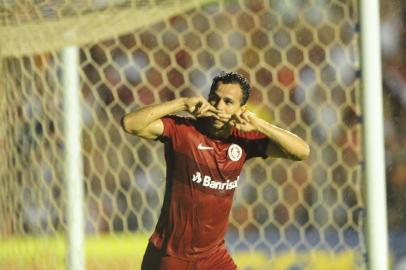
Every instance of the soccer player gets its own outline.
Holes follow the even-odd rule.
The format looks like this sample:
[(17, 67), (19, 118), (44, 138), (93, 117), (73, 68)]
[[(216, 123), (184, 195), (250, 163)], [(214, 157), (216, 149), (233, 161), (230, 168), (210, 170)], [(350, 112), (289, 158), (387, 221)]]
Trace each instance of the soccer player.
[[(249, 97), (250, 85), (246, 78), (239, 74), (231, 72), (221, 74), (213, 79), (208, 100), (202, 97), (180, 98), (165, 103), (147, 106), (124, 116), (122, 122), (124, 130), (141, 138), (164, 142), (165, 156), (167, 166), (165, 194), (160, 216), (154, 232), (150, 238), (142, 263), (142, 270), (214, 270), (218, 269), (226, 270), (237, 269), (225, 245), (225, 236), (234, 192), (240, 181), (239, 177), (242, 167), (246, 160), (256, 157), (278, 157), (299, 160), (305, 159), (309, 153), (309, 145), (297, 136), (262, 119), (247, 110), (245, 105)], [(195, 117), (181, 117), (173, 115), (184, 110)]]

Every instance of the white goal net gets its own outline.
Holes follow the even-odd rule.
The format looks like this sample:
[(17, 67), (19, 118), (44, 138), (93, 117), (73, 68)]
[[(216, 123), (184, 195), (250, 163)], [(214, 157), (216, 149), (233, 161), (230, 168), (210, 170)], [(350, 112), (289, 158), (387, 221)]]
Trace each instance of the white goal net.
[(179, 1), (115, 0), (73, 1), (59, 0), (27, 1), (0, 0), (0, 76), (0, 142), (2, 157), (0, 161), (0, 269), (61, 269), (65, 268), (66, 194), (63, 173), (65, 144), (61, 49), (69, 45), (77, 45), (80, 49), (80, 98), (82, 113), (82, 153), (84, 164), (86, 256), (87, 269), (138, 269), (149, 235), (154, 228), (162, 204), (165, 181), (165, 168), (162, 145), (124, 134), (120, 126), (120, 119), (125, 113), (145, 105), (162, 102), (175, 98), (199, 95), (207, 96), (212, 77), (222, 70), (239, 72), (248, 77), (253, 88), (248, 107), (264, 118), (297, 134), (311, 144), (311, 154), (307, 161), (300, 162), (272, 159), (250, 161), (244, 168), (232, 211), (227, 239), (228, 247), (240, 269), (276, 269), (337, 270), (364, 269), (363, 259), (362, 218), (364, 204), (361, 191), (362, 170), (361, 111), (360, 106), (358, 8), (356, 0), (268, 0)]

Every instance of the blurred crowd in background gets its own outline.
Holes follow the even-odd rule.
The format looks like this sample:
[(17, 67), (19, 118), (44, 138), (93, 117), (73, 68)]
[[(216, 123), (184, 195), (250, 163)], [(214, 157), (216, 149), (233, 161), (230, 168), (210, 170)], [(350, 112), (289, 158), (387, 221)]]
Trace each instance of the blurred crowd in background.
[(385, 144), (386, 162), (388, 223), (390, 236), (390, 245), (392, 250), (397, 256), (398, 260), (395, 269), (403, 270), (406, 269), (406, 173), (406, 46), (404, 46), (406, 39), (406, 1), (392, 0), (390, 1), (381, 1), (381, 29), (382, 59), (384, 106)]
[(384, 107), (386, 164), (387, 172), (387, 186), (389, 227), (391, 231), (406, 231), (406, 46), (404, 46), (406, 39), (406, 1), (382, 1), (381, 14), (381, 35), (382, 44)]

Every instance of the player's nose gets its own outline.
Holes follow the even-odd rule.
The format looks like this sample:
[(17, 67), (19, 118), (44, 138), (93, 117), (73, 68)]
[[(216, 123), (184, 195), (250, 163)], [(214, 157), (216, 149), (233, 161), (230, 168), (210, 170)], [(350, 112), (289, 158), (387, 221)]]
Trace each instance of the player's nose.
[(216, 109), (219, 110), (223, 110), (225, 105), (223, 101), (223, 100), (220, 99), (216, 104)]

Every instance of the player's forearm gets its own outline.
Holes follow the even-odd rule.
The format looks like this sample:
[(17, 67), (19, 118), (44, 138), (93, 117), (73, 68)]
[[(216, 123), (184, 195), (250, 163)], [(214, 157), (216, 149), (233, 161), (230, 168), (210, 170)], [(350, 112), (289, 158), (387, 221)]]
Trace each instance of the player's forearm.
[(186, 109), (185, 98), (181, 98), (160, 104), (152, 105), (144, 107), (136, 111), (130, 113), (124, 116), (122, 122), (123, 128), (128, 132), (135, 132), (139, 131), (143, 129), (153, 122), (167, 115), (182, 111)]
[(294, 159), (301, 160), (305, 160), (308, 156), (310, 151), (309, 146), (306, 142), (296, 135), (288, 131), (271, 124), (264, 120), (256, 117), (252, 121), (252, 123), (260, 133), (261, 132), (269, 138), (281, 148), (281, 150)]

